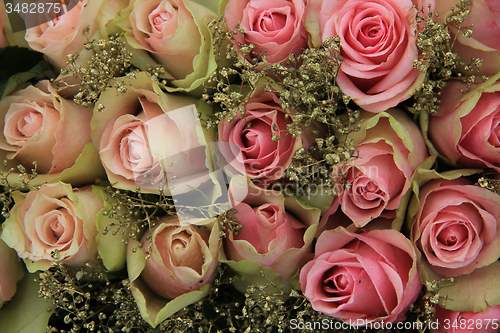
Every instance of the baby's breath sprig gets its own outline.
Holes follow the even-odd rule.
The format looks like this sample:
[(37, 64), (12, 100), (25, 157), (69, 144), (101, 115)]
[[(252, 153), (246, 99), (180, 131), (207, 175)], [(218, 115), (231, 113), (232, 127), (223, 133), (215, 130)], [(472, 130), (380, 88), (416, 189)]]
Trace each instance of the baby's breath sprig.
[[(242, 226), (234, 220), (226, 210), (228, 205), (218, 203), (195, 206), (197, 207), (183, 205), (176, 203), (172, 197), (166, 195), (160, 187), (159, 194), (153, 194), (143, 193), (140, 187), (136, 187), (136, 191), (128, 191), (116, 189), (112, 187), (108, 187), (106, 192), (109, 196), (105, 196), (106, 207), (110, 207), (102, 212), (104, 215), (116, 220), (103, 229), (103, 234), (111, 233), (115, 236), (121, 236), (123, 244), (128, 244), (130, 238), (139, 242), (144, 231), (153, 229), (161, 217), (166, 216), (173, 216), (181, 214), (186, 214), (191, 215), (196, 210), (196, 216), (204, 216), (208, 218), (215, 215), (220, 215), (221, 237), (224, 237), (223, 233), (230, 231), (237, 233)], [(145, 251), (148, 256), (151, 248)], [(143, 246), (145, 242), (142, 242), (139, 247)], [(134, 253), (138, 249), (133, 249)]]
[(485, 175), (483, 172), (483, 176), (480, 177), (475, 184), (475, 185), (480, 187), (485, 188), (497, 194), (498, 195), (500, 195), (500, 180), (496, 179), (492, 179), (486, 176), (492, 176), (490, 175)]
[[(204, 85), (204, 93), (202, 96), (205, 102), (214, 106), (215, 110), (214, 116), (208, 120), (207, 125), (208, 128), (216, 127), (223, 120), (232, 121), (238, 113), (244, 116), (246, 109), (245, 107), (250, 97), (248, 93), (254, 90), (259, 80), (268, 78), (265, 71), (256, 71), (257, 57), (251, 63), (244, 58), (252, 53), (254, 46), (252, 45), (240, 44), (238, 52), (233, 43), (235, 40), (234, 36), (239, 33), (243, 33), (238, 24), (234, 31), (229, 31), (222, 16), (210, 23), (209, 28), (211, 29), (213, 37), (213, 48), (216, 58), (217, 68)], [(242, 57), (237, 54), (241, 52)]]
[[(465, 59), (461, 59), (452, 49), (458, 35), (463, 34), (467, 37), (472, 37), (472, 27), (462, 25), (470, 12), (471, 0), (460, 0), (458, 4), (452, 7), (452, 11), (443, 24), (439, 17), (439, 13), (430, 11), (426, 16), (423, 9), (418, 10), (417, 19), (419, 26), (417, 33), (417, 46), (421, 54), (414, 63), (414, 67), (426, 74), (422, 87), (413, 95), (414, 103), (408, 110), (416, 114), (420, 112), (436, 113), (439, 109), (439, 98), (440, 92), (449, 80), (460, 80), (467, 84), (467, 90), (474, 84), (486, 79), (477, 75), (481, 68), (482, 60), (474, 58), (467, 63)], [(449, 32), (451, 28), (457, 31), (453, 40)]]
[(420, 325), (417, 325), (419, 333), (425, 333), (429, 327), (430, 323), (435, 322), (434, 318), (437, 305), (442, 301), (444, 297), (439, 295), (439, 289), (444, 287), (455, 282), (455, 279), (452, 277), (439, 280), (426, 281), (425, 285), (426, 289), (422, 298), (424, 307), (423, 309), (415, 303), (410, 306), (410, 312), (416, 314), (415, 322)]
[(29, 173), (23, 165), (17, 165), (17, 171), (19, 171), (18, 180), (18, 185), (14, 186), (10, 184), (9, 177), (16, 169), (16, 168), (11, 168), (7, 169), (8, 165), (8, 161), (5, 159), (0, 170), (0, 184), (3, 188), (3, 190), (0, 194), (1, 214), (3, 218), (8, 218), (10, 214), (10, 210), (12, 207), (13, 201), (12, 194), (14, 191), (18, 191), (35, 190), (35, 188), (29, 184), (37, 177), (37, 163), (35, 160), (33, 163), (33, 167)]
[[(287, 135), (300, 136), (305, 129), (316, 128), (311, 131), (315, 142), (308, 151), (302, 149), (295, 154), (291, 167), (286, 171), (289, 180), (297, 182), (300, 186), (317, 182), (332, 188), (336, 181), (332, 177), (332, 165), (349, 160), (356, 153), (346, 136), (357, 129), (354, 125), (360, 113), (350, 109), (351, 99), (342, 93), (336, 83), (336, 77), (342, 62), (340, 51), (340, 38), (337, 36), (327, 39), (320, 48), (307, 48), (302, 54), (290, 56), (285, 63), (267, 64), (264, 55), (253, 55), (253, 45), (243, 45), (235, 42), (234, 36), (239, 33), (243, 33), (238, 26), (232, 31), (228, 31), (223, 19), (219, 18), (211, 23), (214, 40), (214, 50), (217, 56), (219, 67), (212, 75), (205, 86), (204, 100), (215, 108), (214, 116), (207, 123), (208, 128), (215, 127), (223, 120), (231, 121), (239, 114), (245, 116), (246, 105), (258, 84), (263, 84), (266, 90), (276, 94), (289, 122), (286, 130), (279, 134), (272, 133), (272, 140), (276, 141)], [(231, 60), (232, 67), (224, 66), (227, 59)], [(248, 60), (248, 55), (252, 55), (252, 61)], [(238, 45), (238, 51), (234, 46), (234, 42)], [(345, 138), (339, 140), (339, 135)]]
[[(74, 97), (75, 103), (84, 107), (92, 106), (97, 103), (99, 96), (105, 89), (113, 87), (121, 94), (125, 94), (127, 90), (126, 83), (115, 81), (114, 77), (121, 76), (127, 73), (131, 66), (131, 60), (132, 54), (126, 50), (125, 43), (121, 39), (122, 35), (116, 34), (109, 36), (108, 40), (102, 39), (93, 39), (84, 44), (85, 52), (93, 53), (88, 62), (82, 65), (78, 65), (77, 60), (83, 55), (78, 53), (70, 54), (68, 56), (67, 66), (61, 69), (61, 74), (71, 74), (77, 80), (78, 84), (70, 84), (61, 79), (53, 82), (55, 86), (59, 91), (68, 88), (75, 87), (79, 87), (79, 91)], [(88, 30), (85, 30), (86, 35), (88, 38)]]
[(220, 238), (225, 238), (228, 234), (233, 233), (231, 234), (237, 235), (238, 233), (243, 227), (236, 219), (233, 215), (237, 213), (236, 209), (231, 209), (231, 210), (223, 212), (219, 215), (218, 219), (220, 227)]
[[(160, 196), (142, 193), (138, 186), (135, 192), (121, 190), (108, 187), (106, 192), (110, 195), (104, 198), (109, 205), (109, 209), (105, 210), (102, 214), (115, 220), (117, 222), (111, 222), (103, 231), (104, 236), (110, 232), (115, 236), (121, 235), (123, 244), (128, 244), (130, 238), (140, 242), (140, 238), (145, 230), (151, 230), (162, 215), (175, 215), (176, 211), (172, 199), (168, 197), (160, 190)], [(141, 243), (140, 248), (145, 244)]]

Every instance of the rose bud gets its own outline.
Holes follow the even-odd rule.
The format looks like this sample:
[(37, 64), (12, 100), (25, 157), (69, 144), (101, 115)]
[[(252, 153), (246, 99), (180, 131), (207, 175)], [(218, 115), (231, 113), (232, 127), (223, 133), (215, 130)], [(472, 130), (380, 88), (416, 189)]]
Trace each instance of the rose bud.
[[(181, 224), (176, 217), (164, 217), (158, 221), (157, 225), (143, 236), (141, 243), (131, 240), (128, 246), (127, 266), (133, 295), (143, 318), (154, 327), (176, 312), (189, 305), (198, 301), (207, 295), (211, 284), (217, 273), (219, 256), (223, 256), (219, 239), (219, 225), (215, 218), (204, 220), (197, 219), (189, 220), (183, 220)], [(142, 250), (138, 246), (143, 243)], [(149, 257), (146, 261), (145, 255)]]
[(241, 43), (254, 45), (255, 47), (251, 54), (246, 57), (250, 62), (253, 57), (267, 56), (267, 63), (276, 63), (284, 61), (291, 55), (301, 53), (303, 49), (307, 47), (307, 32), (304, 26), (308, 2), (303, 0), (285, 0), (271, 1), (249, 0), (227, 0), (221, 1), (220, 8), (224, 8), (224, 18), (230, 31), (234, 30), (237, 25), (245, 32), (236, 34), (233, 43), (237, 49)]
[(360, 123), (361, 129), (348, 135), (353, 141), (357, 156), (352, 158), (339, 168), (343, 179), (346, 183), (340, 190), (338, 196), (342, 212), (358, 227), (362, 227), (374, 219), (379, 217), (392, 220), (393, 228), (399, 229), (403, 223), (406, 204), (411, 196), (410, 181), (414, 172), (428, 155), (424, 140), (418, 127), (410, 118), (401, 111), (396, 109), (374, 115), (363, 112)]
[[(460, 25), (463, 27), (472, 27), (472, 36), (466, 36), (463, 31), (458, 31), (455, 25), (451, 24), (448, 27), (453, 43), (452, 51), (457, 53), (463, 62), (467, 64), (471, 61), (471, 58), (482, 60), (481, 75), (491, 76), (500, 71), (500, 12), (497, 1), (493, 0), (471, 0), (472, 6), (467, 6), (468, 14), (464, 21)], [(452, 15), (451, 8), (459, 4), (459, 0), (440, 0), (436, 2), (436, 11), (440, 14), (438, 18), (444, 22)]]
[(500, 172), (500, 156), (499, 152), (500, 146), (499, 130), (500, 106), (500, 83), (495, 82), (500, 76), (499, 74), (467, 93), (460, 92), (466, 89), (466, 84), (458, 82), (449, 82), (444, 88), (440, 98), (440, 108), (437, 113), (430, 116), (428, 128), (430, 140), (439, 153), (452, 163), (468, 167), (481, 168), (493, 168)]
[[(24, 20), (27, 27), (25, 38), (30, 48), (44, 54), (47, 60), (59, 70), (67, 64), (68, 60), (67, 55), (77, 53), (84, 53), (84, 44), (93, 38), (100, 39), (98, 38), (107, 37), (107, 32), (104, 28), (107, 22), (117, 15), (116, 2), (110, 2), (102, 0), (86, 0), (80, 1), (76, 0), (72, 0), (64, 4), (59, 3), (58, 7), (54, 7), (48, 12), (48, 6), (49, 2), (46, 3), (45, 11), (25, 14)], [(84, 57), (80, 54), (77, 65), (85, 65), (90, 56), (90, 52), (86, 52)], [(99, 21), (102, 21), (100, 28)], [(52, 15), (49, 20), (48, 15)]]
[(121, 19), (116, 24), (124, 30), (127, 41), (136, 51), (132, 50), (135, 56), (131, 61), (139, 68), (146, 70), (146, 65), (157, 64), (162, 65), (167, 72), (166, 78), (173, 79), (172, 85), (179, 88), (166, 88), (173, 91), (177, 90), (190, 91), (199, 87), (209, 77), (216, 67), (215, 59), (212, 48), (212, 37), (207, 25), (218, 16), (206, 7), (193, 1), (185, 0), (138, 0), (130, 2), (129, 6), (119, 14)]
[(102, 201), (93, 194), (90, 187), (79, 189), (72, 189), (70, 185), (59, 182), (55, 183), (42, 185), (39, 190), (33, 190), (28, 193), (14, 192), (13, 196), (15, 204), (3, 225), (1, 239), (10, 247), (17, 251), (18, 256), (23, 259), (29, 271), (44, 270), (50, 268), (51, 262), (60, 261), (72, 267), (83, 267), (87, 261), (97, 260), (97, 245), (95, 239), (97, 232), (95, 220), (98, 212), (104, 207)]
[(300, 274), (300, 284), (303, 294), (309, 299), (314, 310), (348, 322), (355, 323), (360, 320), (367, 324), (374, 321), (397, 322), (405, 320), (405, 314), (409, 307), (418, 298), (421, 288), (417, 266), (417, 253), (411, 242), (402, 234), (394, 229), (374, 230), (357, 234), (340, 227), (333, 230), (324, 231), (319, 238), (316, 247), (315, 258), (303, 267)]
[(380, 1), (346, 0), (335, 1), (325, 0), (312, 0), (307, 14), (306, 27), (311, 36), (311, 41), (314, 46), (319, 46), (328, 38), (338, 35), (340, 39), (342, 62), (336, 81), (342, 92), (351, 97), (354, 102), (367, 111), (376, 113), (384, 111), (411, 97), (424, 81), (425, 73), (413, 67), (413, 63), (418, 59), (418, 51), (415, 32), (417, 28), (416, 16), (417, 10), (411, 0), (392, 0)]
[[(92, 111), (76, 105), (73, 101), (62, 98), (52, 86), (48, 80), (40, 82), (34, 86), (30, 86), (2, 99), (0, 103), (0, 124), (3, 129), (3, 134), (0, 138), (0, 149), (6, 151), (6, 158), (13, 161), (16, 165), (21, 163), (28, 169), (33, 169), (33, 162), (37, 163), (36, 171), (39, 175), (29, 184), (33, 186), (47, 182), (63, 181), (70, 182), (75, 185), (83, 185), (95, 182), (96, 178), (103, 178), (105, 174), (96, 151), (91, 142), (90, 131), (90, 122), (92, 115)], [(19, 181), (14, 173), (11, 177), (13, 182)]]
[[(264, 91), (260, 86), (246, 104), (246, 111), (244, 116), (238, 113), (235, 119), (230, 122), (224, 120), (219, 125), (219, 142), (228, 142), (229, 145), (221, 146), (222, 155), (229, 161), (235, 160), (240, 163), (233, 165), (237, 169), (244, 165), (244, 170), (237, 170), (249, 178), (258, 181), (259, 186), (264, 186), (282, 177), (292, 160), (294, 153), (303, 146), (301, 136), (293, 138), (287, 131), (287, 124), (291, 123), (290, 119), (286, 117), (286, 112), (281, 108), (278, 97), (273, 93)], [(273, 134), (282, 137), (278, 140), (273, 140)]]
[(499, 230), (500, 218), (500, 197), (487, 189), (476, 186), (470, 181), (465, 178), (459, 178), (461, 170), (441, 175), (434, 173), (434, 179), (420, 188), (418, 195), (414, 195), (409, 206), (408, 222), (412, 224), (412, 230), (411, 239), (420, 250), (434, 272), (447, 277), (468, 274), (477, 269), (495, 262), (500, 256), (500, 234)]
[[(290, 290), (293, 278), (296, 278), (301, 267), (312, 258), (312, 244), (319, 220), (321, 210), (308, 206), (292, 197), (286, 197), (280, 192), (269, 190), (264, 190), (254, 185), (243, 176), (234, 176), (231, 181), (229, 189), (232, 204), (236, 212), (232, 217), (243, 227), (236, 232), (230, 232), (224, 240), (225, 251), (231, 267), (243, 276), (243, 281), (235, 281), (235, 285), (240, 291), (245, 292), (248, 285), (256, 282), (263, 267), (271, 269), (280, 276), (276, 280), (278, 285), (283, 285), (285, 293)], [(271, 279), (271, 274), (266, 277)]]

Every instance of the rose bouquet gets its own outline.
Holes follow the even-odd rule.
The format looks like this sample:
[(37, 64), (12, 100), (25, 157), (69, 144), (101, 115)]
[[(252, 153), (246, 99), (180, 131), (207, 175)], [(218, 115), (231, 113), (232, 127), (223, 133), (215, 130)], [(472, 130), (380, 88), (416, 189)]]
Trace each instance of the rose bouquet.
[(500, 328), (500, 60), (500, 12), (495, 0), (72, 0), (62, 2), (2, 0), (0, 18), (0, 152), (3, 164), (0, 174), (2, 217), (0, 227), (0, 332), (288, 332), (293, 331), (498, 332)]

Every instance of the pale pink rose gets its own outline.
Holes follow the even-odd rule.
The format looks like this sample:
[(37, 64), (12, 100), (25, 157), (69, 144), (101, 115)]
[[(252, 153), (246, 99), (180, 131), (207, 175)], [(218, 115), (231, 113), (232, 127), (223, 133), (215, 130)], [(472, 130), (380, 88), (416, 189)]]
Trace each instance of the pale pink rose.
[(493, 168), (500, 172), (500, 84), (484, 84), (465, 94), (460, 91), (466, 89), (466, 84), (451, 81), (446, 85), (440, 97), (441, 102), (439, 112), (430, 116), (429, 123), (429, 138), (439, 153), (455, 164), (477, 168)]
[[(246, 106), (245, 116), (238, 114), (232, 122), (225, 120), (219, 124), (219, 141), (231, 143), (221, 148), (222, 153), (229, 162), (235, 159), (240, 163), (236, 168), (244, 164), (245, 170), (237, 170), (251, 178), (259, 181), (260, 186), (272, 182), (282, 177), (286, 168), (290, 165), (294, 153), (303, 146), (301, 137), (293, 138), (290, 134), (284, 135), (287, 131), (287, 124), (291, 124), (291, 119), (287, 118), (279, 103), (279, 99), (275, 94), (268, 92), (263, 92), (250, 99)], [(272, 135), (283, 137), (281, 139), (274, 141)]]
[[(203, 5), (187, 0), (138, 0), (132, 2), (120, 15), (123, 19), (117, 24), (126, 31), (126, 39), (133, 48), (147, 51), (156, 62), (164, 67), (169, 78), (174, 80), (173, 85), (189, 91), (200, 86), (203, 80), (209, 76), (216, 66), (212, 55), (211, 36), (207, 24), (218, 16)], [(145, 61), (135, 63), (139, 68), (144, 63), (148, 63), (148, 59), (138, 53), (139, 57)]]
[(435, 313), (433, 324), (440, 324), (440, 328), (431, 329), (431, 333), (497, 333), (500, 327), (500, 306), (488, 307), (486, 311), (482, 312), (460, 312), (448, 310), (438, 306)]
[(397, 216), (402, 224), (404, 209), (408, 200), (403, 198), (410, 188), (410, 181), (416, 168), (421, 164), (428, 155), (424, 140), (418, 127), (409, 117), (400, 110), (393, 109), (376, 115), (362, 113), (361, 120), (361, 130), (353, 133), (348, 137), (354, 140), (356, 155), (339, 168), (345, 182), (338, 194), (340, 206), (344, 214), (351, 219), (357, 227), (362, 227), (372, 220), (379, 217), (394, 220)]
[(413, 63), (418, 57), (415, 32), (417, 27), (416, 18), (417, 11), (414, 7), (412, 0), (341, 0), (337, 1), (323, 0), (313, 0), (310, 6), (306, 26), (311, 35), (313, 44), (317, 46), (330, 37), (338, 35), (340, 38), (341, 54), (343, 61), (339, 72), (336, 81), (342, 92), (351, 97), (356, 104), (368, 111), (378, 113), (396, 105), (412, 96), (423, 80), (425, 74), (414, 68)]
[(17, 289), (17, 282), (25, 275), (25, 270), (22, 263), (14, 250), (10, 249), (0, 238), (0, 307), (2, 306), (3, 302), (8, 301), (13, 297)]
[(402, 234), (395, 230), (375, 230), (358, 234), (350, 232), (340, 227), (334, 230), (324, 231), (320, 236), (316, 245), (315, 259), (307, 263), (302, 269), (300, 275), (300, 284), (303, 294), (309, 299), (314, 310), (321, 312), (330, 316), (354, 323), (360, 318), (366, 324), (374, 321), (395, 322), (405, 320), (405, 314), (409, 307), (418, 297), (421, 289), (421, 285), (417, 268), (417, 257), (416, 250), (408, 239)]
[(143, 236), (144, 245), (142, 249), (146, 250), (152, 241), (151, 257), (147, 260), (141, 276), (149, 287), (160, 296), (169, 299), (173, 299), (183, 294), (199, 289), (203, 286), (212, 282), (217, 273), (219, 245), (218, 228), (211, 229), (206, 226), (201, 226), (190, 224), (191, 220), (184, 220), (181, 225), (175, 217), (161, 219), (158, 225), (152, 231), (151, 241), (147, 238), (151, 235), (147, 233)]
[(29, 271), (46, 270), (51, 266), (50, 261), (61, 261), (71, 266), (82, 268), (86, 261), (95, 260), (97, 255), (97, 246), (95, 239), (97, 232), (95, 223), (96, 215), (104, 206), (101, 200), (93, 194), (91, 188), (73, 189), (70, 185), (59, 182), (55, 183), (42, 185), (40, 189), (31, 191), (27, 194), (18, 192), (14, 194), (15, 204), (11, 211), (9, 216), (4, 223), (1, 238), (7, 245), (17, 251), (18, 256), (24, 260)]
[[(87, 144), (91, 144), (90, 129), (90, 122), (92, 115), (92, 110), (78, 106), (73, 101), (62, 98), (52, 86), (48, 80), (40, 82), (34, 86), (30, 86), (0, 100), (0, 124), (3, 128), (3, 134), (0, 138), (0, 149), (7, 151), (7, 159), (15, 159), (21, 162), (29, 169), (33, 168), (33, 162), (37, 161), (37, 172), (41, 174), (48, 174), (56, 177), (69, 168), (73, 168), (82, 178), (73, 180), (77, 183), (82, 184), (94, 181), (96, 177), (102, 176), (102, 167), (94, 157), (95, 149), (91, 149), (94, 153), (91, 158), (88, 154), (85, 160), (76, 161), (83, 152)], [(79, 167), (88, 164), (85, 171)]]
[(114, 89), (109, 89), (102, 94), (99, 101), (106, 108), (101, 112), (96, 111), (92, 120), (92, 136), (94, 144), (98, 149), (103, 164), (111, 184), (119, 189), (135, 190), (138, 186), (147, 192), (158, 193), (161, 188), (170, 195), (172, 189), (178, 194), (187, 192), (198, 187), (209, 178), (206, 160), (205, 147), (211, 133), (203, 129), (199, 121), (195, 104), (198, 100), (183, 95), (164, 93), (152, 79), (145, 74), (139, 74), (136, 79), (123, 79), (123, 81), (130, 84), (125, 95), (118, 94)]
[[(500, 7), (497, 0), (471, 0), (470, 12), (462, 24), (462, 27), (472, 27), (472, 37), (468, 37), (464, 36), (463, 31), (459, 32), (453, 24), (449, 26), (452, 41), (454, 41), (452, 51), (457, 53), (467, 65), (473, 57), (483, 60), (480, 74), (490, 76), (500, 71)], [(458, 4), (459, 0), (440, 0), (436, 2), (436, 11), (440, 14), (438, 19), (445, 21), (448, 17), (452, 15), (451, 8)]]
[[(72, 0), (68, 5), (62, 5), (61, 9), (58, 14), (55, 10), (50, 12), (51, 17), (47, 17), (47, 13), (31, 14), (27, 15), (25, 19), (27, 27), (25, 38), (31, 48), (44, 54), (49, 62), (59, 69), (67, 64), (67, 54), (78, 53), (84, 49), (84, 44), (90, 40), (97, 31), (99, 26), (98, 19), (99, 13), (103, 8), (104, 0), (84, 0), (80, 1)], [(88, 29), (88, 35), (84, 34), (86, 29)]]
[(414, 197), (408, 208), (414, 211), (418, 210), (413, 220), (412, 239), (430, 264), (433, 271), (444, 276), (456, 276), (470, 273), (476, 269), (491, 264), (500, 257), (500, 234), (499, 230), (500, 218), (500, 197), (487, 189), (476, 186), (465, 178), (450, 180), (436, 179), (429, 182), (420, 189), (418, 199)]
[(307, 1), (301, 0), (230, 0), (225, 7), (224, 15), (229, 31), (235, 29), (236, 25), (240, 24), (239, 28), (244, 30), (244, 34), (236, 34), (235, 41), (241, 43), (254, 45), (255, 49), (248, 57), (248, 61), (253, 57), (258, 57), (262, 51), (266, 57), (269, 63), (276, 63), (287, 59), (288, 56), (301, 53), (303, 49), (307, 47), (307, 32), (304, 26), (307, 9)]
[(288, 287), (291, 279), (306, 262), (312, 258), (311, 250), (314, 232), (306, 234), (306, 230), (315, 228), (319, 220), (320, 213), (318, 209), (308, 209), (298, 204), (296, 199), (290, 198), (285, 201), (285, 196), (280, 192), (260, 189), (240, 175), (232, 178), (229, 189), (233, 207), (237, 212), (231, 216), (243, 227), (236, 233), (229, 233), (224, 240), (225, 253), (228, 259), (238, 262), (244, 260), (250, 261), (264, 266), (273, 268), (280, 276), (283, 283)]
[(2, 8), (2, 10), (0, 14), (0, 48), (2, 48), (10, 45), (7, 39), (4, 28), (6, 18), (6, 14), (7, 15), (5, 11), (4, 4), (3, 0), (0, 0), (0, 8)]
[(187, 219), (180, 222), (175, 216), (161, 218), (153, 229), (145, 234), (141, 242), (130, 240), (128, 245), (127, 262), (127, 269), (130, 282), (131, 291), (143, 319), (151, 325), (155, 327), (180, 310), (203, 299), (209, 292), (213, 281), (218, 271), (219, 260), (225, 258), (220, 242), (220, 235), (219, 224), (216, 218), (204, 219)]

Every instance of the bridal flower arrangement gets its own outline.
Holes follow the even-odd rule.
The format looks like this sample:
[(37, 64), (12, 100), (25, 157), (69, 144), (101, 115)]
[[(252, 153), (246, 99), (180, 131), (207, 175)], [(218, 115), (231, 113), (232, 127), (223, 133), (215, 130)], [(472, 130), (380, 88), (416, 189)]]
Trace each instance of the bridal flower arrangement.
[(3, 163), (0, 173), (2, 216), (0, 227), (0, 331), (8, 333), (59, 332), (204, 332), (378, 331), (389, 332), (499, 332), (500, 323), (500, 7), (495, 0), (66, 0), (62, 1), (2, 0), (0, 18), (0, 153)]

